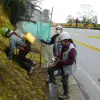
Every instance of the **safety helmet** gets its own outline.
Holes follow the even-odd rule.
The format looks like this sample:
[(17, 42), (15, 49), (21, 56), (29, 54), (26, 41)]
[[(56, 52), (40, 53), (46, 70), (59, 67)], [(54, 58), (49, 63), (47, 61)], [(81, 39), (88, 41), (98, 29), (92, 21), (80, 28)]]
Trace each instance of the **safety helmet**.
[(62, 32), (59, 36), (60, 43), (62, 40), (69, 39), (70, 39), (70, 35), (66, 32)]
[(59, 25), (55, 28), (57, 29), (58, 28), (62, 29), (62, 27), (63, 26)]
[(1, 35), (5, 37), (6, 33), (6, 31), (7, 33), (9, 29), (5, 27), (0, 30), (1, 31)]

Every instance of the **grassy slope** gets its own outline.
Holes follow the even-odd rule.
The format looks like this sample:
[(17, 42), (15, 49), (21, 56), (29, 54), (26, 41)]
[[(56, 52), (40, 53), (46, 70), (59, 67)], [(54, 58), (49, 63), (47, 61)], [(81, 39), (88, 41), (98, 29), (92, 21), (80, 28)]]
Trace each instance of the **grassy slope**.
[[(40, 45), (37, 41), (33, 46), (33, 52), (29, 53), (32, 54), (32, 59), (38, 62), (38, 63), (35, 68), (33, 77), (29, 78), (27, 75), (27, 72), (15, 63), (8, 60), (6, 55), (4, 51), (7, 46), (9, 45), (9, 41), (8, 39), (3, 37), (0, 34), (0, 100), (49, 100), (46, 97), (46, 85), (44, 80), (45, 76), (45, 71), (39, 67), (39, 53)], [(11, 29), (13, 29), (13, 26), (10, 24), (8, 16), (5, 14), (3, 9), (1, 5), (0, 6), (0, 29), (3, 26), (7, 26)], [(44, 59), (45, 61), (43, 54), (42, 56), (42, 64), (44, 63)], [(27, 56), (30, 57), (30, 55)]]

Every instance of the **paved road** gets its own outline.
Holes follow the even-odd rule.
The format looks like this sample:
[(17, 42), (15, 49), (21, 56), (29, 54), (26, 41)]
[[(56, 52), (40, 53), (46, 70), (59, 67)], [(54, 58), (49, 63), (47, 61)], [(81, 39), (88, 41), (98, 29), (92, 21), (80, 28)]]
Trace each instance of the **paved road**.
[[(76, 72), (75, 73), (75, 78), (79, 84), (83, 92), (86, 97), (87, 100), (100, 100), (100, 83), (99, 78), (100, 80), (100, 38), (96, 38), (90, 36), (95, 36), (95, 37), (99, 36), (100, 37), (100, 31), (98, 30), (82, 29), (65, 28), (64, 31), (65, 31), (69, 32), (72, 38), (73, 39), (78, 41), (77, 43), (76, 41), (77, 51), (78, 51), (77, 64), (78, 67)], [(51, 33), (54, 33), (54, 29), (52, 27), (51, 32)], [(52, 35), (54, 34), (50, 34)]]

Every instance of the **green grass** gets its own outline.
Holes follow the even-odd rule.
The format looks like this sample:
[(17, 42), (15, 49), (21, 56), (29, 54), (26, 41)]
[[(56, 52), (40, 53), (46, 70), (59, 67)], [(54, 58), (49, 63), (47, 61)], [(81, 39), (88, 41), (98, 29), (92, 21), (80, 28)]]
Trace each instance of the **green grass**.
[(5, 27), (3, 26), (10, 28), (8, 29), (13, 29), (14, 28), (11, 24), (9, 20), (9, 19), (8, 15), (6, 11), (4, 11), (3, 6), (2, 7), (0, 3), (0, 27)]
[[(8, 60), (6, 55), (4, 51), (9, 44), (9, 39), (5, 38), (0, 35), (0, 100), (47, 100), (49, 99), (45, 96), (48, 94), (47, 87), (45, 83), (46, 74), (44, 69), (41, 69), (40, 64), (39, 66), (40, 60), (40, 43), (36, 41), (34, 45), (32, 47), (32, 51), (27, 56), (28, 58), (32, 57), (32, 60), (34, 60), (38, 63), (36, 64), (33, 75), (30, 79), (27, 75), (27, 72), (23, 69), (14, 61), (10, 62), (12, 61)], [(1, 5), (0, 6), (0, 28), (4, 26), (6, 26), (12, 29), (14, 28), (11, 24), (9, 20), (8, 16), (3, 9)], [(44, 64), (45, 60), (44, 53), (42, 53), (42, 65)]]

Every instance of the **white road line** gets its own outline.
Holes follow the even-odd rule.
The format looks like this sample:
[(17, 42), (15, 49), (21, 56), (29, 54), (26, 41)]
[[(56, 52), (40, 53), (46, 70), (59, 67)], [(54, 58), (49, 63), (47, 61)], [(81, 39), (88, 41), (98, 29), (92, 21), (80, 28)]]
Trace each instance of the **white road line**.
[(78, 65), (77, 70), (83, 69), (82, 70), (91, 81), (96, 87), (100, 92), (100, 88), (96, 83), (89, 75), (80, 65)]

